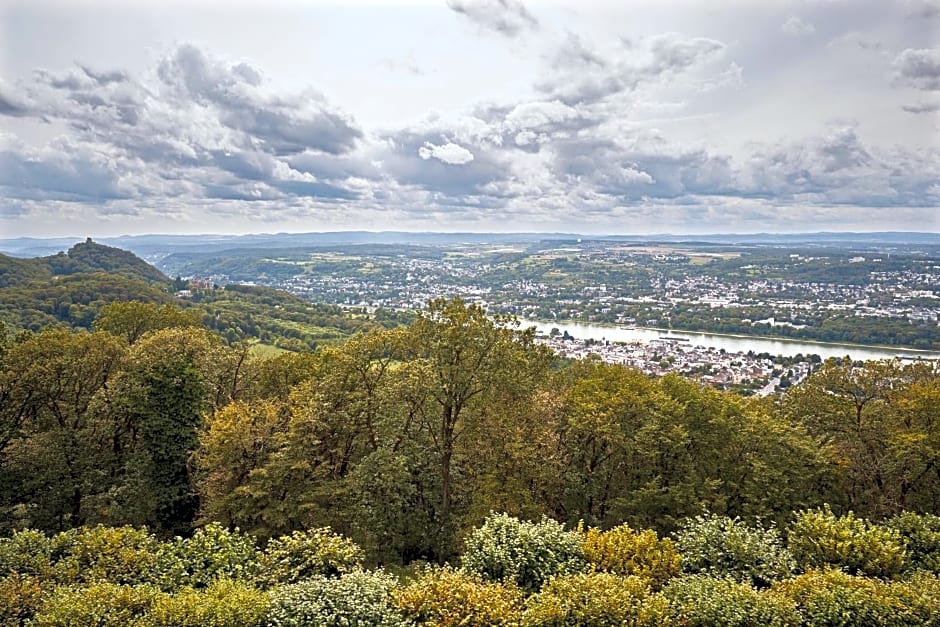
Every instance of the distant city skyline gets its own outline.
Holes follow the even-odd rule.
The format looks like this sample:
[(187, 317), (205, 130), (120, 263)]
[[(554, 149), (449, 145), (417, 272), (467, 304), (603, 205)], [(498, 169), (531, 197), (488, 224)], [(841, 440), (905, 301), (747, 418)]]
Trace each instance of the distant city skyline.
[(477, 0), (232, 3), (212, 0), (191, 3), (11, 0), (0, 5), (0, 238), (207, 233), (220, 234), (370, 230), (615, 234), (888, 231), (940, 232), (940, 0), (639, 0), (631, 2)]

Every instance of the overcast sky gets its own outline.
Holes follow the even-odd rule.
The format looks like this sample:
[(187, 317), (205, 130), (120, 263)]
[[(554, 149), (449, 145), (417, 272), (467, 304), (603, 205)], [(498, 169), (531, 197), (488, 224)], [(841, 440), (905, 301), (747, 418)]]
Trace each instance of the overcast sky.
[(656, 0), (555, 2), (508, 0), (273, 2), (154, 2), (6, 0), (0, 4), (0, 236), (99, 236), (139, 233), (230, 233), (327, 230), (568, 231), (587, 233), (671, 233), (850, 230), (940, 231), (940, 0)]

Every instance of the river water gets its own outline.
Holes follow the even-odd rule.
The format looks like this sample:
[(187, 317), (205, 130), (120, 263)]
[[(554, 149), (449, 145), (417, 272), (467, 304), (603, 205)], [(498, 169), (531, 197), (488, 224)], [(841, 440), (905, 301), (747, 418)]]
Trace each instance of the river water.
[(822, 359), (848, 356), (857, 360), (874, 360), (898, 357), (907, 358), (940, 359), (940, 353), (910, 349), (873, 347), (845, 344), (819, 343), (785, 339), (773, 339), (762, 337), (751, 337), (643, 328), (632, 328), (609, 325), (521, 320), (523, 328), (534, 326), (546, 335), (555, 327), (562, 333), (566, 331), (575, 338), (626, 342), (646, 342), (667, 337), (672, 338), (687, 338), (691, 345), (724, 349), (731, 353), (752, 351), (759, 353), (787, 356), (818, 354)]

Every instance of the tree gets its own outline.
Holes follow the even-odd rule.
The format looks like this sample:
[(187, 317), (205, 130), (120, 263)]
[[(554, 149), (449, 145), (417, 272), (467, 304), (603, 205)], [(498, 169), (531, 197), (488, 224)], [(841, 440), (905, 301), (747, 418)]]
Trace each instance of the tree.
[(115, 437), (121, 449), (122, 472), (113, 494), (113, 506), (126, 523), (149, 525), (163, 534), (176, 534), (188, 531), (195, 517), (198, 503), (191, 475), (191, 458), (198, 445), (197, 431), (202, 426), (203, 414), (232, 400), (240, 358), (214, 336), (199, 328), (171, 328), (154, 332), (144, 337), (133, 346), (121, 377), (115, 381), (109, 403), (101, 410), (120, 430)]
[(500, 409), (493, 402), (525, 387), (547, 365), (546, 354), (533, 346), (534, 330), (518, 331), (518, 322), (514, 318), (497, 315), (489, 318), (484, 309), (455, 297), (450, 300), (441, 298), (432, 301), (408, 329), (407, 356), (424, 364), (428, 375), (424, 388), (432, 403), (422, 406), (421, 418), (431, 440), (438, 464), (440, 486), (437, 514), (442, 559), (453, 549), (448, 546), (453, 533), (452, 518), (455, 456), (460, 454), (459, 446), (467, 434)]
[[(846, 358), (839, 361), (830, 359), (804, 383), (789, 390), (782, 406), (792, 419), (801, 421), (808, 431), (820, 439), (830, 460), (838, 471), (836, 492), (831, 495), (833, 503), (874, 518), (896, 514), (906, 507), (913, 491), (922, 497), (930, 493), (936, 482), (938, 428), (931, 416), (936, 414), (938, 377), (935, 367), (927, 364), (902, 365), (899, 361), (856, 363)], [(936, 500), (929, 497), (925, 504)]]
[(99, 431), (93, 416), (93, 406), (115, 376), (126, 350), (122, 341), (107, 334), (54, 330), (27, 337), (11, 346), (3, 361), (0, 376), (0, 394), (4, 401), (0, 407), (0, 503), (6, 513), (1, 518), (14, 524), (56, 530), (83, 524), (93, 513), (91, 505), (95, 495), (107, 491), (111, 452), (109, 448), (99, 446)]
[(130, 344), (136, 343), (145, 333), (166, 328), (199, 326), (199, 317), (193, 312), (184, 311), (171, 304), (158, 305), (136, 301), (112, 302), (102, 308), (95, 320), (94, 328), (122, 337)]

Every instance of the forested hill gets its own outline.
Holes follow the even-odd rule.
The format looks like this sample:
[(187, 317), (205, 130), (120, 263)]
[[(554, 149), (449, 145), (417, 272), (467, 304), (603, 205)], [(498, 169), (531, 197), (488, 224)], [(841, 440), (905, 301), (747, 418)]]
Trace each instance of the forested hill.
[(147, 283), (169, 283), (169, 279), (159, 270), (128, 251), (95, 243), (89, 238), (85, 242), (74, 245), (68, 251), (49, 256), (30, 259), (19, 259), (0, 254), (0, 287), (8, 287), (12, 285), (23, 285), (35, 281), (50, 281), (58, 277), (83, 273), (104, 272)]
[[(161, 272), (129, 251), (98, 244), (89, 239), (55, 255), (32, 259), (23, 259), (0, 255), (0, 322), (10, 329), (38, 331), (50, 326), (78, 329), (91, 329), (105, 307), (113, 303), (133, 303), (126, 312), (139, 316), (178, 317), (169, 310), (181, 309), (196, 322), (223, 336), (229, 343), (248, 340), (290, 350), (307, 350), (322, 344), (340, 341), (358, 331), (380, 326), (394, 326), (409, 319), (407, 315), (381, 311), (371, 314), (344, 310), (336, 306), (310, 303), (288, 293), (276, 289), (242, 285), (214, 286), (202, 289), (194, 288), (183, 298), (177, 298), (177, 291), (188, 286), (185, 281), (172, 281)], [(158, 307), (169, 307), (158, 314)]]
[(55, 255), (32, 259), (21, 259), (0, 255), (0, 321), (14, 329), (27, 329), (35, 331), (50, 325), (89, 328), (102, 307), (112, 302), (133, 300), (146, 303), (161, 304), (170, 302), (172, 283), (164, 274), (132, 253), (124, 250), (97, 244), (89, 239)]

